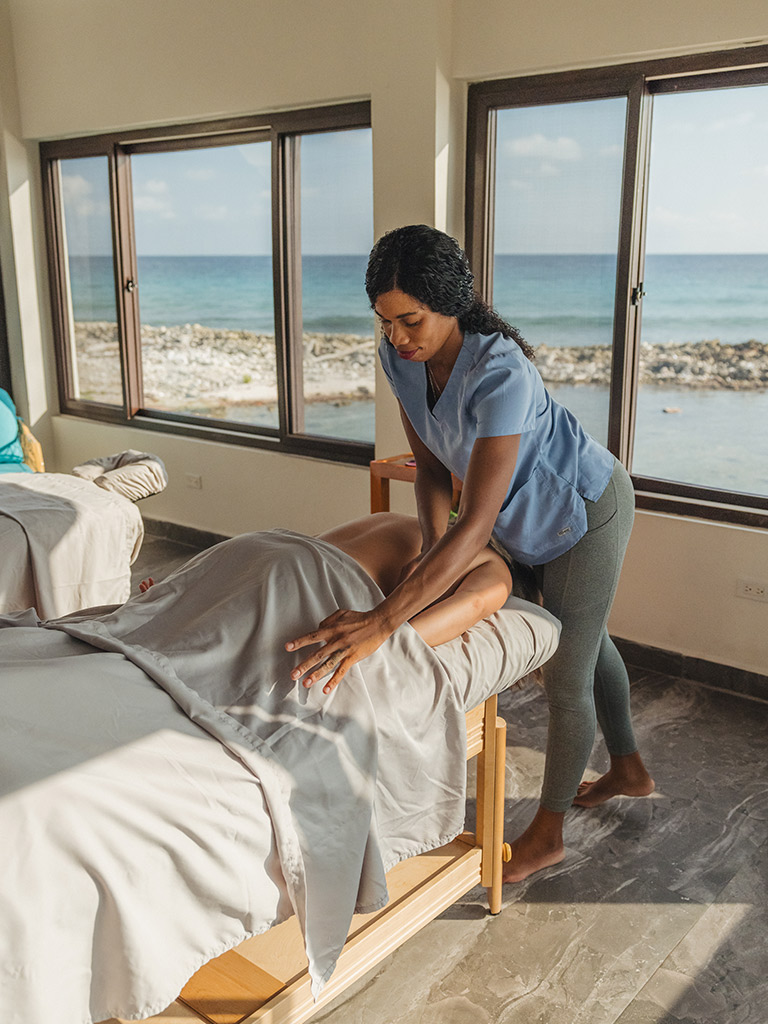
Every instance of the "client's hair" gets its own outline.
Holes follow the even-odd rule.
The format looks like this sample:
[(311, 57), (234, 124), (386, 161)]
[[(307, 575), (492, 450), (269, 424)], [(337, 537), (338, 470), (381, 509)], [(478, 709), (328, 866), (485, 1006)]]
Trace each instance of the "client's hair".
[(534, 357), (533, 351), (516, 328), (503, 319), (474, 289), (474, 278), (466, 255), (454, 238), (437, 229), (422, 224), (405, 226), (386, 233), (374, 245), (369, 258), (365, 282), (366, 291), (372, 307), (381, 294), (397, 289), (413, 297), (436, 313), (456, 317), (460, 328), (465, 332), (488, 334), (499, 333), (516, 343), (531, 361)]

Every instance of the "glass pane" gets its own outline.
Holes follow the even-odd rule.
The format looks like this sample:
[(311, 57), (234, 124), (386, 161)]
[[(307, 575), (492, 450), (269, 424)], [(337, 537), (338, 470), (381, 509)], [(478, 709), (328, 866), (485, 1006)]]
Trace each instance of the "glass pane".
[(278, 422), (271, 242), (271, 186), (270, 143), (266, 142), (132, 155), (131, 162), (140, 306), (144, 407), (277, 428)]
[(633, 465), (634, 473), (720, 489), (768, 494), (768, 202), (768, 86), (656, 96), (654, 102), (641, 337), (640, 377)]
[(536, 363), (552, 396), (573, 410), (587, 430), (605, 444), (607, 440), (609, 391), (626, 109), (626, 99), (616, 98), (500, 110), (497, 115), (493, 303), (504, 318), (517, 327), (536, 351)]
[(123, 404), (111, 232), (108, 160), (106, 156), (59, 160), (60, 186), (67, 281), (65, 314), (69, 321), (70, 362), (72, 369), (70, 396), (76, 399), (119, 406)]
[(306, 433), (374, 443), (375, 350), (373, 316), (363, 287), (367, 258), (373, 243), (372, 188), (372, 150), (370, 129), (307, 134), (301, 138), (301, 217), (302, 297), (304, 354), (303, 367), (305, 408), (305, 429)]

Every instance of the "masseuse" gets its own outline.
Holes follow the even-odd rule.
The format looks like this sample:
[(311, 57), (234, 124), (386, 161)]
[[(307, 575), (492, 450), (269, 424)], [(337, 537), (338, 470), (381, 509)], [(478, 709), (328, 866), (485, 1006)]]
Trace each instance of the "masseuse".
[[(416, 496), (423, 545), (398, 587), (370, 613), (342, 609), (322, 622), (317, 630), (286, 645), (291, 649), (322, 643), (293, 673), (310, 685), (331, 674), (323, 689), (331, 691), (351, 665), (376, 649), (394, 630), (446, 592), (493, 536), (512, 559), (533, 566), (545, 606), (563, 623), (559, 649), (543, 669), (550, 714), (546, 760), (540, 805), (529, 827), (512, 844), (512, 858), (503, 872), (505, 881), (517, 881), (564, 858), (563, 819), (570, 805), (594, 806), (615, 795), (647, 795), (655, 788), (638, 752), (631, 722), (627, 671), (606, 627), (634, 517), (634, 493), (628, 474), (613, 456), (586, 433), (571, 413), (551, 398), (531, 360), (534, 355), (519, 333), (477, 296), (467, 258), (454, 238), (422, 224), (390, 231), (377, 242), (369, 258), (365, 287), (384, 333), (378, 354), (400, 407), (404, 427), (416, 461)], [(594, 741), (597, 718), (611, 758), (609, 771), (593, 783), (581, 781)], [(448, 528), (452, 493), (451, 472), (464, 482), (456, 525)]]

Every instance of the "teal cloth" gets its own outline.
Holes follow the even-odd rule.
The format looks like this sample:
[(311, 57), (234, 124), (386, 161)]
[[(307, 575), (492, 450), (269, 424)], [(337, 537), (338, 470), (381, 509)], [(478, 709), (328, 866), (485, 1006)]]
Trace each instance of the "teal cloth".
[(0, 473), (19, 472), (29, 472), (33, 471), (24, 463), (24, 456), (19, 437), (19, 424), (16, 414), (15, 406), (10, 396), (4, 389), (0, 388)]

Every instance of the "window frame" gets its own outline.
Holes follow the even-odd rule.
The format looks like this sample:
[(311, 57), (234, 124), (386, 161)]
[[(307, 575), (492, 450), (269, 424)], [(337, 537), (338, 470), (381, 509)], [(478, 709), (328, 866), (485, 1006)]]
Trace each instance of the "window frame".
[[(349, 103), (156, 128), (131, 130), (40, 143), (44, 222), (47, 242), (48, 270), (60, 408), (62, 413), (107, 422), (365, 466), (374, 456), (374, 444), (305, 433), (304, 426), (303, 360), (301, 318), (300, 184), (300, 138), (306, 134), (371, 128), (371, 110), (369, 100)], [(178, 150), (268, 140), (271, 146), (272, 260), (279, 427), (269, 427), (142, 408), (141, 349), (137, 289), (131, 285), (139, 280), (133, 226), (130, 156), (134, 153)], [(68, 298), (59, 163), (66, 158), (107, 156), (112, 230), (112, 251), (123, 398), (122, 406), (77, 399), (73, 394), (68, 317), (66, 313)]]
[[(534, 106), (624, 96), (627, 103), (616, 284), (611, 378), (609, 388), (608, 448), (626, 465), (631, 465), (637, 403), (641, 306), (632, 296), (642, 289), (647, 188), (649, 179), (650, 126), (654, 94), (768, 83), (768, 45), (758, 46), (602, 67), (472, 83), (468, 90), (467, 152), (465, 206), (466, 246), (479, 289), (486, 297), (492, 294), (495, 130), (496, 111), (512, 107)], [(768, 529), (768, 496), (731, 491), (632, 474), (638, 508)]]

